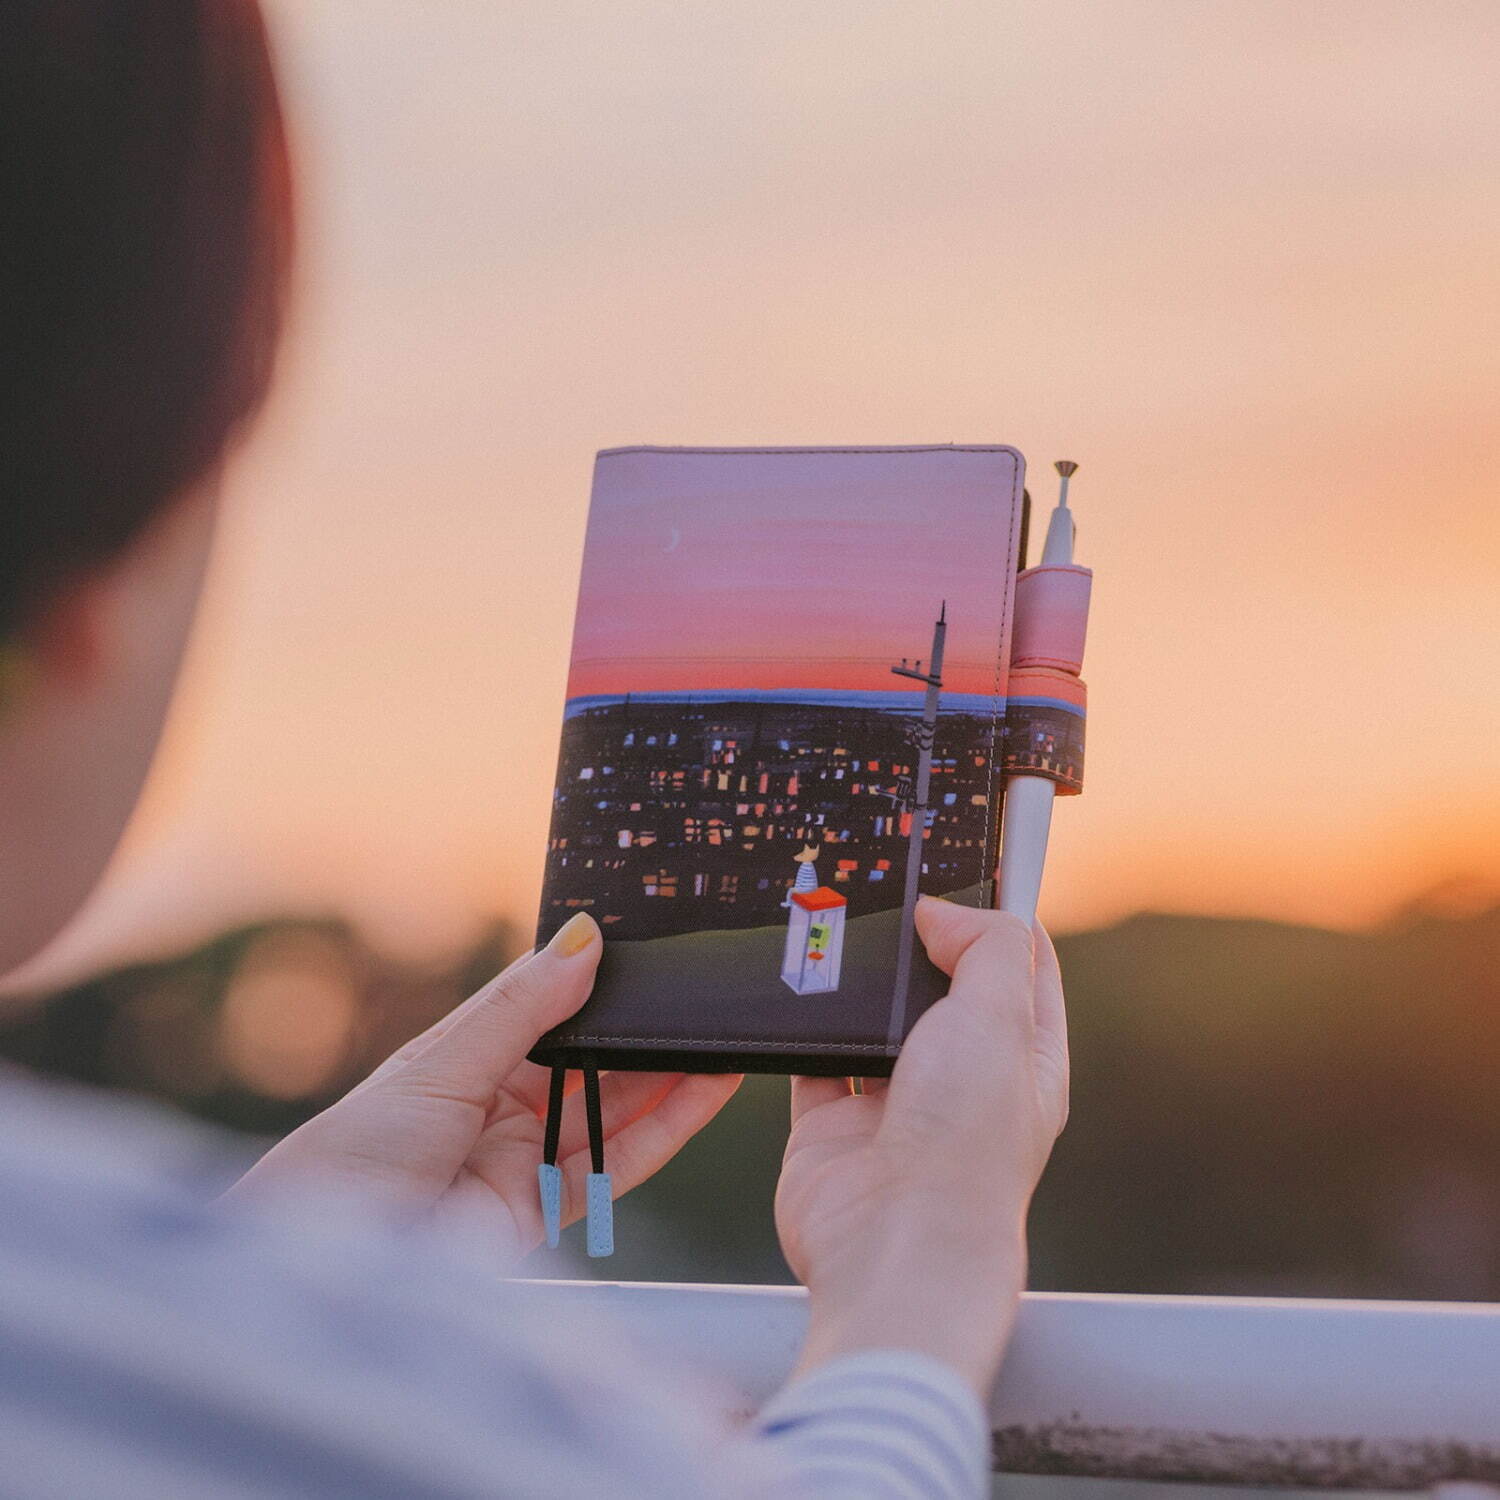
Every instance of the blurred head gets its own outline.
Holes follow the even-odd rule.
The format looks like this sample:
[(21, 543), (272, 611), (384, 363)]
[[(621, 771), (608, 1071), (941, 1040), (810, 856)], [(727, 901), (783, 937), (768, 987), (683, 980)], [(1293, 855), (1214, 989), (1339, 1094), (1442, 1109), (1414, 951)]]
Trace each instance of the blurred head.
[(290, 198), (285, 145), (264, 30), (255, 0), (8, 0), (0, 10), (0, 498), (0, 975), (40, 949), (74, 912), (97, 880), (135, 803), (159, 735), (207, 560), (220, 467), (267, 390), (290, 253)]

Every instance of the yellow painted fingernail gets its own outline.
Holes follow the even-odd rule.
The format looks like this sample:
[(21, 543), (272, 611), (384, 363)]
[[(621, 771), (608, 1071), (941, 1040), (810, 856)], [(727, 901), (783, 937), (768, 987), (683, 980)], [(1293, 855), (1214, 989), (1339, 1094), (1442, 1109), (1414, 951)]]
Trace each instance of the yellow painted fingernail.
[(586, 912), (578, 912), (561, 927), (549, 942), (548, 949), (557, 956), (566, 958), (579, 954), (591, 945), (599, 933), (598, 923)]

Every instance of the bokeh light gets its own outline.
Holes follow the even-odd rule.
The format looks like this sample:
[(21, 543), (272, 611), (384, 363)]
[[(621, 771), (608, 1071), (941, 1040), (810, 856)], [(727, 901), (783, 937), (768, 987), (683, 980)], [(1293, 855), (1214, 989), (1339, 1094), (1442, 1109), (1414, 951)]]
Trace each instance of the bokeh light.
[(218, 1026), (218, 1054), (229, 1074), (243, 1086), (273, 1099), (293, 1099), (317, 1093), (334, 1076), (349, 1055), (359, 1011), (358, 978), (340, 947), (319, 934), (295, 931), (271, 933), (252, 943), (226, 989)]

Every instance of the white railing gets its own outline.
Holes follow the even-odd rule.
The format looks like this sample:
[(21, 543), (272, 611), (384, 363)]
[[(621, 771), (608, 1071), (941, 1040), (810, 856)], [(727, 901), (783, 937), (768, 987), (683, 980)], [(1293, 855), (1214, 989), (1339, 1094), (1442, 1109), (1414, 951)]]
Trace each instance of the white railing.
[[(1023, 1473), (1188, 1481), (1208, 1484), (1411, 1490), (1459, 1478), (1500, 1484), (1500, 1305), (1475, 1305), (1035, 1293), (1024, 1297), (1017, 1331), (991, 1405), (996, 1469)], [(704, 1374), (737, 1416), (750, 1412), (782, 1383), (795, 1362), (805, 1322), (805, 1294), (796, 1288), (638, 1283), (533, 1282), (538, 1294), (560, 1300), (560, 1311), (594, 1309)]]

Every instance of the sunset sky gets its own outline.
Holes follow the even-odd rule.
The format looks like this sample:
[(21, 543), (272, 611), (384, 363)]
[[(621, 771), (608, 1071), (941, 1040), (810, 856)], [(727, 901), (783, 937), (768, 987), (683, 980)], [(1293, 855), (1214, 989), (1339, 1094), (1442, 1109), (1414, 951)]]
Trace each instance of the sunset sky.
[(1027, 453), (1038, 503), (1051, 504), (1050, 461), (1075, 458), (1080, 560), (1095, 567), (1088, 792), (1059, 808), (1045, 907), (1059, 928), (1101, 922), (1145, 906), (1364, 924), (1441, 879), (1500, 880), (1500, 528), (1496, 492), (1500, 303), (1500, 10), (1487, 0), (1330, 0), (1327, 4), (1077, 0), (655, 3), (281, 0), (272, 7), (300, 160), (304, 211), (300, 311), (274, 407), (235, 472), (212, 591), (160, 771), (107, 890), (56, 958), (60, 967), (165, 945), (253, 913), (347, 910), (391, 948), (420, 953), (463, 940), (486, 915), (534, 910), (593, 452), (624, 444), (1012, 443)]

